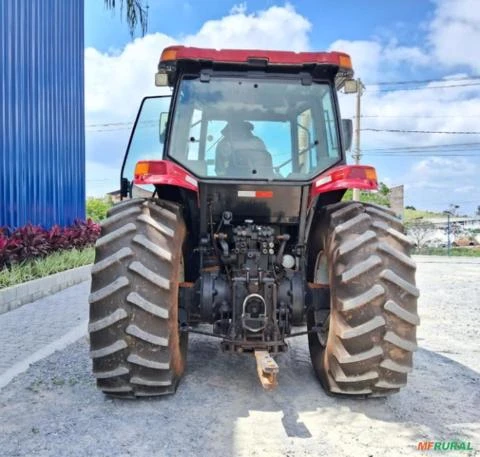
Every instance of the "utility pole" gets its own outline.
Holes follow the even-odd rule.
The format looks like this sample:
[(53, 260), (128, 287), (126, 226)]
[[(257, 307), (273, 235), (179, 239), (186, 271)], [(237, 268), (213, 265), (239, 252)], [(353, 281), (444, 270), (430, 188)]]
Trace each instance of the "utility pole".
[(450, 210), (447, 210), (443, 212), (443, 213), (447, 215), (447, 255), (450, 256), (451, 241), (450, 240), (451, 230), (450, 217), (455, 215), (456, 211), (459, 207), (459, 205), (450, 204)]
[[(360, 147), (360, 128), (361, 106), (361, 95), (362, 97), (364, 87), (360, 79), (357, 79), (356, 82), (357, 89), (356, 96), (356, 103), (355, 126), (355, 143), (353, 157), (356, 165), (359, 165), (361, 156)], [(353, 201), (360, 201), (360, 189), (353, 189)]]
[(448, 210), (447, 212), (447, 256), (450, 256), (450, 216), (451, 214)]

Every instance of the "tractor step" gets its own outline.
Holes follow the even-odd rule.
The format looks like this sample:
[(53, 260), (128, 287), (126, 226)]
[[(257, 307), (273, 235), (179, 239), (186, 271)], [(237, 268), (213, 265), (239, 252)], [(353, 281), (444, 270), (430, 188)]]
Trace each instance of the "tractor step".
[(279, 368), (277, 364), (270, 354), (266, 351), (262, 350), (255, 350), (254, 354), (255, 356), (257, 367), (257, 372), (261, 383), (264, 389), (268, 390), (272, 390), (276, 388), (278, 384), (277, 379)]

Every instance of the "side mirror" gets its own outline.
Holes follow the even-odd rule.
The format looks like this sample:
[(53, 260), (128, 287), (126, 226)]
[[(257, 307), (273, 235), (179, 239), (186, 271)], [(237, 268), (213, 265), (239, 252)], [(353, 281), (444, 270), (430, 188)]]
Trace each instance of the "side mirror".
[(342, 133), (345, 150), (349, 150), (351, 149), (353, 133), (353, 124), (351, 119), (342, 119)]
[(120, 187), (120, 195), (122, 199), (127, 197), (129, 196), (130, 184), (130, 183), (128, 179), (124, 177), (121, 178)]
[(160, 114), (159, 123), (159, 137), (160, 143), (164, 144), (165, 142), (166, 132), (168, 117), (169, 112), (163, 112)]

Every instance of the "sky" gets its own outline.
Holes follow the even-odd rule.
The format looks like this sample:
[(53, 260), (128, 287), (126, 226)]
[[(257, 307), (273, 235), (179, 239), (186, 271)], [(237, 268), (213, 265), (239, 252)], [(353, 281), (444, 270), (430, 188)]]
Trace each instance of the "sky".
[[(99, 196), (118, 188), (119, 174), (131, 127), (143, 96), (165, 93), (154, 86), (154, 75), (162, 48), (174, 44), (219, 48), (252, 48), (319, 51), (332, 50), (347, 52), (351, 55), (356, 77), (361, 78), (366, 87), (362, 100), (361, 137), (362, 163), (376, 166), (380, 180), (391, 186), (403, 184), (405, 188), (405, 202), (418, 208), (441, 211), (453, 204), (460, 205), (460, 213), (472, 214), (480, 203), (480, 133), (480, 100), (480, 10), (477, 0), (380, 0), (359, 1), (301, 0), (286, 2), (271, 0), (232, 1), (228, 0), (150, 0), (147, 35), (131, 37), (126, 23), (119, 11), (113, 12), (105, 9), (103, 0), (85, 0), (85, 76), (87, 143), (87, 196)], [(354, 114), (355, 96), (339, 94), (342, 117), (351, 119)], [(432, 81), (403, 84), (383, 84), (406, 81)], [(465, 133), (431, 133), (427, 132), (469, 132)]]

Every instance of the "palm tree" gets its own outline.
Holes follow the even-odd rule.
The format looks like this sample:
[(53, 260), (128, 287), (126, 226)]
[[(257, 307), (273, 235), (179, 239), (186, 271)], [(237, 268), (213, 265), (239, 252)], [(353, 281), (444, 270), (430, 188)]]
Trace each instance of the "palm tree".
[(148, 4), (146, 4), (146, 0), (104, 0), (106, 8), (114, 10), (118, 5), (120, 8), (120, 13), (122, 16), (125, 7), (125, 14), (130, 32), (131, 36), (133, 37), (134, 32), (138, 25), (140, 24), (142, 35), (146, 34), (148, 22)]

